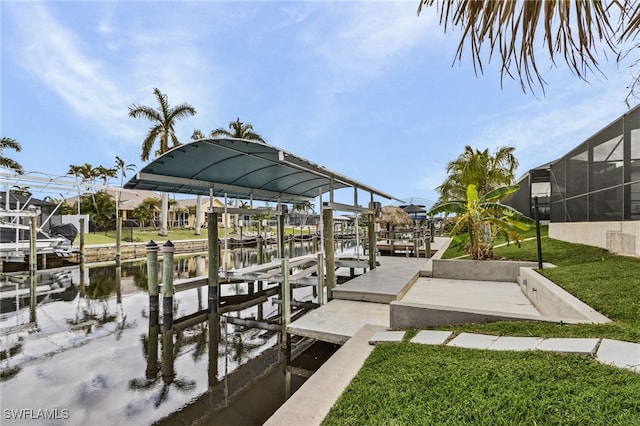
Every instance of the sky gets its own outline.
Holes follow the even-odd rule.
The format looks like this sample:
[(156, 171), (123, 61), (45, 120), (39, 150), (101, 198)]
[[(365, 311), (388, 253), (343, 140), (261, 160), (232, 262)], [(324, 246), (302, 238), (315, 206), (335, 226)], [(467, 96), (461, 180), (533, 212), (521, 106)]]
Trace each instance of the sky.
[[(485, 63), (484, 73), (476, 75), (468, 49), (457, 62), (456, 53), (460, 33), (442, 28), (435, 8), (416, 14), (419, 1), (114, 1), (0, 1), (1, 46), (0, 133), (21, 143), (23, 152), (6, 151), (2, 154), (19, 162), (30, 175), (63, 176), (70, 166), (87, 163), (113, 167), (116, 155), (140, 169), (147, 163), (140, 160), (142, 142), (151, 122), (128, 117), (128, 109), (132, 104), (155, 106), (154, 87), (166, 94), (171, 106), (189, 102), (198, 113), (175, 124), (180, 142), (188, 143), (194, 128), (207, 133), (240, 118), (273, 145), (410, 203), (431, 205), (438, 197), (435, 189), (446, 178), (446, 164), (462, 153), (465, 146), (493, 151), (502, 146), (513, 146), (520, 164), (517, 175), (561, 156), (627, 111), (624, 100), (632, 77), (628, 66), (600, 56), (602, 74), (590, 74), (588, 83), (579, 79), (559, 60), (555, 66), (542, 54), (537, 61), (547, 85), (542, 90), (522, 92), (519, 80), (500, 79), (499, 62)], [(353, 191), (337, 194), (336, 201), (350, 202)], [(399, 203), (382, 199), (382, 205)]]

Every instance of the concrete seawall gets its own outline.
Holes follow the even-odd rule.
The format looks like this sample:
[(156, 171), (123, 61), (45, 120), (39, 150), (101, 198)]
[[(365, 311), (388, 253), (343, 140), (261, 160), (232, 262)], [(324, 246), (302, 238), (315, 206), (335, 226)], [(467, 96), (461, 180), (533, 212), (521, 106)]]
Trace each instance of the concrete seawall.
[[(98, 245), (89, 245), (85, 247), (85, 262), (89, 263), (94, 262), (114, 261), (116, 254), (116, 248), (115, 244), (102, 244)], [(196, 239), (194, 240), (182, 240), (172, 241), (175, 247), (175, 254), (207, 252), (208, 247), (208, 243), (206, 239)], [(144, 258), (146, 255), (145, 248), (146, 242), (138, 242), (134, 243), (121, 243), (121, 260), (130, 260)], [(71, 260), (80, 261), (76, 253), (74, 258), (69, 259)], [(166, 241), (156, 241), (160, 247)]]

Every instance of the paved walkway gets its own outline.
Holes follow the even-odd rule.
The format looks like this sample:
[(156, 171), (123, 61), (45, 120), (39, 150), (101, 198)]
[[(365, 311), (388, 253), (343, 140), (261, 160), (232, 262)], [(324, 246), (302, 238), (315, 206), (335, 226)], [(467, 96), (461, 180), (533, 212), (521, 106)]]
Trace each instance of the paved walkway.
[[(537, 350), (584, 355), (592, 357), (600, 362), (640, 373), (640, 343), (625, 342), (607, 339), (589, 338), (550, 338), (498, 336), (468, 333), (461, 333), (454, 337), (453, 332), (445, 331), (423, 330), (411, 339), (412, 343), (453, 346), (473, 349), (518, 351)], [(377, 331), (369, 340), (370, 344), (385, 342), (401, 342), (405, 334), (405, 331)]]

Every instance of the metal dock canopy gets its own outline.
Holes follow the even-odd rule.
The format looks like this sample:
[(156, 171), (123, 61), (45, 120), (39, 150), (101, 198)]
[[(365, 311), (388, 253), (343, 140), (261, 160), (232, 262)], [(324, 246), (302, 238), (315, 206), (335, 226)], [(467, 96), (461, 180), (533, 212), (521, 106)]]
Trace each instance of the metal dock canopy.
[(206, 195), (221, 197), (226, 194), (229, 198), (249, 199), (287, 203), (298, 203), (312, 200), (322, 193), (348, 187), (357, 188), (387, 199), (395, 199), (395, 197), (378, 190), (362, 184), (274, 146), (254, 141), (230, 138), (202, 139), (176, 147), (157, 158), (147, 165), (128, 182), (123, 186), (128, 189), (140, 189), (164, 192)]

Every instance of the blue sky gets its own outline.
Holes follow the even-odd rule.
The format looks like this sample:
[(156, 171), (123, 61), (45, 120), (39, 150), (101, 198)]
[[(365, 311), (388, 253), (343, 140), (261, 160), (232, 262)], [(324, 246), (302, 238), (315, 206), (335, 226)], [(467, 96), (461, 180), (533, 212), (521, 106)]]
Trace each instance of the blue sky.
[(19, 140), (24, 151), (4, 153), (22, 164), (26, 170), (64, 176), (71, 164), (114, 165), (116, 155), (141, 168), (141, 145), (150, 123), (128, 117), (128, 107), (134, 103), (155, 106), (152, 90), (155, 86), (167, 95), (171, 105), (187, 102), (195, 107), (198, 115), (180, 121), (175, 129), (182, 142), (188, 142), (195, 127), (207, 133), (236, 119), (250, 123), (268, 142), (401, 199), (425, 202), (437, 200), (435, 188), (444, 180), (446, 163), (458, 156), (467, 144), (479, 149), (515, 146), (520, 165), (518, 174), (559, 157), (628, 110), (624, 101), (631, 76), (628, 67), (600, 57), (606, 78), (595, 74), (585, 84), (560, 63), (554, 68), (543, 53), (538, 63), (546, 80), (546, 95), (523, 93), (519, 81), (505, 80), (502, 87), (497, 63), (486, 64), (485, 73), (476, 77), (468, 50), (460, 63), (454, 61), (459, 34), (442, 30), (435, 9), (416, 14), (418, 1), (304, 1), (86, 2), (66, 1), (32, 2), (3, 0), (0, 4), (1, 24), (1, 135)]

